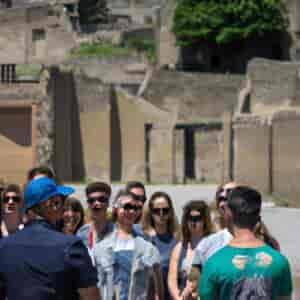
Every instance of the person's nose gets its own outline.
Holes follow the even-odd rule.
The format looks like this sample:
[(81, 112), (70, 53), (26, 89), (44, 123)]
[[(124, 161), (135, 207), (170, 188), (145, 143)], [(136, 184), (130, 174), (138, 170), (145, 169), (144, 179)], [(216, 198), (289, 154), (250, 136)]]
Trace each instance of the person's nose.
[(74, 216), (73, 215), (73, 214), (72, 210), (69, 210), (65, 211), (65, 216), (70, 217)]
[(14, 202), (12, 198), (9, 198), (8, 204), (14, 204)]

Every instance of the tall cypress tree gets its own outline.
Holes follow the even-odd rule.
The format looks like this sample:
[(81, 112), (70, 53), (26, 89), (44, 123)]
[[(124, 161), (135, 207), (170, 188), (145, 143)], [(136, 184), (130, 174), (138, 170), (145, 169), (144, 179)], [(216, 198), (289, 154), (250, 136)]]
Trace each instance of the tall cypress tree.
[(108, 10), (106, 0), (80, 0), (79, 3), (79, 7), (80, 23), (83, 24), (91, 24), (106, 23), (108, 20)]

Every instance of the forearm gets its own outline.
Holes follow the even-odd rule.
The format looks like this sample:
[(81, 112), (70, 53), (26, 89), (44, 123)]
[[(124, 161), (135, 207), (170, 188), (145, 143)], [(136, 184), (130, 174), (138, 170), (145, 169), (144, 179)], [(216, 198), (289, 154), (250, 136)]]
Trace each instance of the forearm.
[(156, 298), (157, 296), (159, 300), (164, 300), (164, 289), (163, 278), (161, 270), (161, 266), (159, 265), (155, 265), (154, 268), (154, 282), (156, 294)]
[(99, 289), (96, 287), (88, 287), (90, 288), (79, 289), (80, 299), (83, 300), (101, 300), (101, 295), (100, 297)]

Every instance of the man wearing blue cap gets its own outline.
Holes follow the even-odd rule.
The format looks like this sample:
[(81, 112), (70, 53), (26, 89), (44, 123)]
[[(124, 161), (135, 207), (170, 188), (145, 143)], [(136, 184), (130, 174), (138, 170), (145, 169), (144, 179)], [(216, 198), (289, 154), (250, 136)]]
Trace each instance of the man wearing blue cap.
[(82, 243), (78, 237), (65, 235), (57, 231), (54, 225), (61, 216), (63, 204), (62, 197), (70, 195), (75, 191), (72, 188), (64, 186), (57, 186), (53, 180), (46, 177), (41, 177), (30, 182), (27, 186), (25, 192), (25, 207), (26, 211), (30, 210), (36, 217), (27, 224), (23, 230), (0, 241), (0, 286), (2, 299), (17, 300), (72, 300), (77, 289), (78, 290), (82, 300), (100, 300), (99, 292), (96, 286), (97, 282), (97, 275), (86, 248)]

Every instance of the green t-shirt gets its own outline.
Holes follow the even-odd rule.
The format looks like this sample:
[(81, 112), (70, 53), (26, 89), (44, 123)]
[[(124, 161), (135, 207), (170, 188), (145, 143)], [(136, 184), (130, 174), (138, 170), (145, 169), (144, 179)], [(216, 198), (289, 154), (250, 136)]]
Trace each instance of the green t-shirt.
[(264, 246), (255, 248), (238, 248), (226, 246), (211, 257), (209, 259), (205, 265), (202, 273), (199, 288), (199, 292), (201, 300), (212, 300), (216, 299), (227, 300), (274, 300), (281, 296), (290, 296), (292, 292), (292, 282), (289, 264), (286, 258), (277, 251), (268, 246)]

